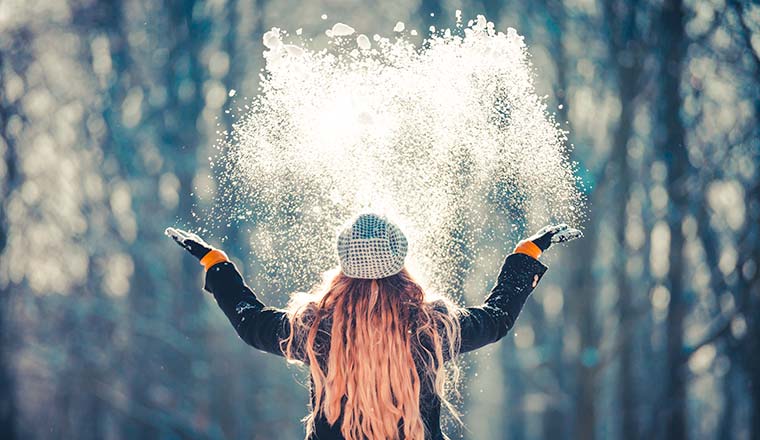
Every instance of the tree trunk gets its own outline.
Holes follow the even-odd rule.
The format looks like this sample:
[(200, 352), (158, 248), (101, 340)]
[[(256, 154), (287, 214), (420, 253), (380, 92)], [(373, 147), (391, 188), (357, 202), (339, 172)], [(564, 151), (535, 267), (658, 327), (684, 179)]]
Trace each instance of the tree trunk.
[(670, 229), (669, 269), (667, 278), (670, 295), (666, 324), (667, 336), (667, 375), (666, 379), (667, 411), (663, 418), (667, 424), (667, 438), (675, 440), (683, 439), (687, 437), (686, 418), (686, 377), (684, 369), (683, 346), (683, 326), (685, 314), (684, 281), (684, 237), (681, 224), (688, 208), (687, 177), (688, 158), (685, 142), (685, 131), (680, 115), (682, 100), (680, 88), (686, 46), (684, 30), (684, 8), (681, 0), (666, 0), (662, 6), (660, 45), (661, 45), (660, 100), (662, 104), (660, 119), (663, 124), (664, 134), (656, 138), (660, 141), (658, 146), (667, 167), (667, 182), (670, 201), (668, 208), (668, 222)]
[[(760, 233), (758, 233), (757, 225), (760, 218), (760, 178), (756, 177), (756, 181), (750, 191), (747, 192), (748, 212), (746, 223), (746, 231), (742, 240), (745, 246), (744, 252), (750, 255), (749, 259), (755, 263), (755, 270), (740, 287), (742, 294), (740, 301), (740, 306), (747, 323), (747, 330), (741, 342), (744, 363), (743, 368), (748, 374), (750, 397), (752, 405), (750, 419), (750, 440), (760, 440), (760, 342), (757, 337), (760, 333), (760, 267)], [(756, 119), (760, 121), (760, 102), (756, 102), (757, 110)], [(760, 62), (757, 69), (760, 70)], [(741, 267), (737, 268), (742, 271)]]
[[(11, 440), (16, 439), (16, 417), (15, 394), (14, 378), (11, 372), (10, 357), (8, 346), (8, 325), (6, 322), (5, 317), (10, 289), (4, 288), (0, 290), (0, 393), (3, 397), (0, 400), (0, 438)], [(0, 231), (1, 235), (5, 231)]]
[[(745, 202), (747, 209), (744, 230), (740, 240), (740, 257), (737, 271), (741, 273), (738, 304), (747, 323), (747, 331), (739, 346), (744, 371), (747, 373), (749, 382), (748, 386), (752, 408), (750, 416), (750, 439), (760, 440), (760, 343), (757, 338), (760, 333), (760, 267), (760, 236), (757, 225), (760, 220), (760, 180), (756, 175), (754, 182), (746, 192)], [(754, 156), (750, 160), (755, 164), (760, 158), (757, 147), (760, 122), (760, 53), (753, 44), (753, 32), (750, 24), (751, 18), (746, 17), (745, 4), (740, 0), (729, 0), (728, 5), (734, 10), (738, 17), (737, 23), (740, 29), (739, 34), (744, 44), (746, 53), (751, 61), (751, 89), (754, 93), (753, 108), (755, 122), (754, 126), (755, 134), (749, 138), (755, 142)], [(753, 273), (743, 274), (744, 265), (748, 263), (755, 268)]]
[(618, 296), (618, 306), (619, 326), (618, 330), (620, 351), (619, 387), (621, 410), (621, 437), (626, 440), (632, 440), (638, 437), (635, 416), (636, 403), (634, 371), (634, 359), (632, 345), (632, 332), (626, 328), (632, 324), (633, 307), (631, 301), (631, 289), (626, 270), (626, 266), (628, 251), (626, 243), (626, 232), (627, 220), (626, 209), (630, 194), (630, 175), (628, 161), (627, 144), (631, 134), (633, 111), (633, 107), (631, 92), (621, 92), (622, 113), (615, 137), (618, 165), (618, 190), (615, 197), (617, 201), (615, 230), (618, 248), (615, 258), (614, 270)]
[[(760, 440), (760, 366), (760, 355), (755, 351), (751, 356), (749, 364), (750, 368), (748, 369), (750, 376), (750, 390), (752, 406), (752, 410), (750, 418), (751, 422), (750, 438), (753, 440)], [(760, 334), (760, 325), (758, 325), (759, 320), (756, 316), (753, 320), (755, 324), (750, 331), (750, 335), (756, 335)], [(760, 286), (756, 283), (753, 289), (756, 295), (760, 293)], [(760, 349), (759, 344), (753, 342), (755, 350)]]
[[(596, 288), (592, 273), (592, 263), (596, 248), (598, 234), (594, 233), (587, 236), (574, 257), (575, 263), (572, 268), (573, 278), (570, 289), (573, 294), (573, 305), (576, 309), (575, 316), (578, 320), (578, 329), (580, 337), (579, 370), (576, 387), (575, 428), (575, 439), (595, 439), (596, 417), (596, 407), (595, 403), (597, 395), (596, 384), (596, 365), (597, 345), (595, 318), (595, 308), (594, 293)], [(597, 230), (599, 222), (593, 220), (599, 217), (601, 213), (591, 214), (592, 222), (589, 230)]]
[[(633, 120), (635, 116), (635, 100), (639, 93), (641, 84), (641, 68), (640, 33), (636, 23), (636, 17), (638, 2), (619, 2), (615, 0), (606, 0), (604, 4), (605, 19), (610, 29), (610, 63), (615, 69), (617, 90), (621, 106), (621, 113), (614, 133), (612, 153), (616, 178), (614, 211), (615, 235), (618, 248), (614, 257), (613, 270), (618, 294), (618, 344), (620, 348), (619, 391), (621, 422), (621, 437), (626, 440), (638, 439), (638, 426), (636, 421), (635, 362), (632, 345), (633, 332), (628, 329), (633, 318), (632, 291), (626, 269), (629, 253), (626, 242), (626, 231), (628, 220), (627, 207), (631, 194), (631, 173), (628, 158), (628, 144), (633, 134)], [(624, 54), (628, 55), (629, 61), (625, 63), (619, 59)]]
[[(12, 351), (9, 346), (11, 341), (9, 335), (11, 327), (7, 320), (10, 303), (13, 293), (12, 287), (9, 280), (7, 285), (0, 286), (0, 397), (0, 438), (11, 440), (17, 439), (18, 435), (16, 424), (17, 413), (14, 375), (11, 367)], [(5, 169), (4, 179), (0, 184), (0, 256), (4, 252), (8, 239), (8, 229), (9, 221), (6, 209), (6, 204), (10, 195), (18, 185), (18, 161), (15, 148), (15, 141), (7, 131), (8, 121), (15, 110), (11, 103), (7, 102), (3, 91), (0, 95), (0, 135), (5, 145), (4, 157)], [(5, 70), (8, 64), (7, 54), (0, 50), (0, 80), (5, 77)], [(5, 83), (0, 82), (0, 90), (4, 90)]]
[[(203, 90), (206, 74), (201, 55), (210, 27), (207, 16), (198, 12), (196, 0), (177, 0), (168, 2), (169, 25), (173, 39), (165, 72), (169, 107), (178, 111), (172, 123), (163, 125), (163, 136), (169, 149), (166, 153), (172, 157), (173, 171), (179, 182), (178, 194), (179, 198), (175, 213), (175, 218), (187, 218), (194, 208), (194, 180), (198, 167), (198, 151), (203, 134), (198, 122), (205, 105)], [(165, 316), (158, 317), (172, 323), (193, 349), (182, 351), (173, 356), (167, 356), (162, 359), (169, 371), (180, 371), (191, 363), (202, 371), (207, 371), (210, 363), (206, 329), (203, 325), (204, 299), (202, 289), (202, 271), (196, 259), (181, 254), (180, 264), (168, 266), (175, 270), (174, 287), (167, 302), (170, 307)], [(187, 416), (196, 419), (208, 419), (211, 394), (211, 386), (206, 376), (182, 375), (178, 381), (179, 386), (172, 390), (176, 395), (175, 405), (185, 406)], [(179, 95), (179, 85), (184, 81), (189, 81), (193, 86), (194, 93), (186, 100)], [(183, 69), (182, 61), (187, 61), (189, 65)]]
[[(573, 291), (573, 302), (569, 305), (570, 321), (577, 323), (580, 340), (580, 362), (576, 379), (574, 433), (574, 438), (594, 440), (596, 430), (596, 376), (597, 336), (595, 321), (595, 285), (592, 273), (592, 266), (596, 250), (597, 234), (593, 233), (578, 243), (578, 249), (570, 270), (572, 274), (569, 291)], [(572, 133), (569, 119), (570, 103), (567, 98), (569, 86), (569, 57), (564, 45), (564, 32), (568, 19), (564, 3), (555, 0), (544, 0), (544, 7), (548, 22), (546, 28), (549, 34), (548, 46), (554, 62), (556, 79), (554, 86), (555, 101), (558, 105), (557, 112), (558, 122)], [(565, 429), (562, 418), (558, 416), (546, 419), (545, 433), (561, 432)], [(590, 213), (589, 231), (598, 231), (599, 214)], [(590, 197), (590, 202), (594, 196), (601, 193), (597, 188)], [(560, 384), (565, 381), (560, 377)]]
[[(125, 438), (154, 438), (160, 435), (156, 421), (137, 415), (152, 408), (150, 393), (159, 381), (154, 367), (158, 352), (155, 341), (145, 335), (151, 331), (137, 324), (149, 322), (157, 309), (155, 296), (158, 286), (153, 280), (152, 274), (156, 272), (149, 260), (152, 254), (146, 250), (148, 245), (156, 241), (156, 237), (146, 235), (144, 227), (137, 227), (137, 237), (127, 250), (134, 262), (134, 275), (130, 281), (130, 289), (126, 302), (126, 320), (130, 342), (124, 353), (118, 354), (124, 357), (126, 363), (124, 377), (127, 388), (127, 400), (121, 409), (125, 416), (117, 421), (119, 435)], [(102, 92), (105, 101), (102, 108), (102, 116), (108, 130), (101, 146), (105, 155), (113, 158), (119, 167), (118, 176), (126, 183), (130, 178), (144, 173), (140, 160), (130, 140), (134, 139), (134, 132), (122, 124), (120, 108), (131, 85), (133, 59), (129, 49), (127, 37), (129, 24), (122, 5), (100, 0), (84, 12), (92, 14), (92, 21), (80, 18), (82, 27), (93, 26), (108, 36), (112, 66), (112, 77)], [(152, 176), (143, 177), (142, 183), (131, 188), (134, 212), (137, 218), (150, 218), (143, 213), (150, 212), (153, 217), (161, 212), (154, 206), (144, 211), (140, 209), (143, 195), (158, 193), (141, 189), (151, 184)], [(114, 228), (113, 234), (117, 235), (119, 231)]]

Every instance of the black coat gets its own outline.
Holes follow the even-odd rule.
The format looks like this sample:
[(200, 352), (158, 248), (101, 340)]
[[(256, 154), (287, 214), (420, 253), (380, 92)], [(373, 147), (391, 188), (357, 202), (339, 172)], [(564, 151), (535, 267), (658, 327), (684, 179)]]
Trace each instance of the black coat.
[[(527, 298), (533, 290), (534, 276), (542, 277), (548, 267), (532, 257), (520, 253), (508, 255), (503, 264), (496, 283), (482, 305), (474, 307), (466, 307), (465, 313), (460, 313), (461, 333), (461, 353), (472, 351), (499, 340), (512, 328)], [(208, 269), (204, 288), (211, 293), (243, 341), (256, 348), (277, 355), (284, 356), (279, 347), (279, 341), (290, 334), (289, 322), (284, 310), (263, 305), (245, 283), (232, 262), (222, 262)], [(442, 440), (447, 438), (440, 430), (440, 401), (432, 391), (432, 386), (428, 384), (421, 389), (421, 414), (430, 434), (429, 440)], [(315, 419), (315, 432), (309, 440), (343, 440), (339, 427), (340, 420), (332, 427), (323, 416)], [(312, 407), (315, 401), (312, 381), (311, 392)]]

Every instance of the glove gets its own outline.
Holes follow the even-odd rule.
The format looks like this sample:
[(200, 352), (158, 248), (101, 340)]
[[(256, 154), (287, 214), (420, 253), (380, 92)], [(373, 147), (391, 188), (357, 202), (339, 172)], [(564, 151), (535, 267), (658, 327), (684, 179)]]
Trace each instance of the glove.
[(176, 228), (169, 227), (165, 229), (165, 234), (170, 237), (178, 244), (184, 248), (192, 255), (197, 258), (207, 271), (212, 266), (220, 262), (229, 261), (226, 255), (223, 251), (215, 249), (196, 234)]
[(197, 235), (180, 229), (170, 227), (165, 229), (165, 234), (173, 239), (178, 244), (187, 250), (192, 255), (200, 260), (209, 252), (213, 249), (213, 248)]
[(567, 224), (561, 223), (561, 224), (544, 227), (535, 234), (527, 239), (531, 241), (539, 247), (542, 252), (547, 250), (552, 244), (570, 241), (583, 237), (583, 233), (579, 230), (568, 226)]
[(549, 225), (542, 228), (536, 233), (526, 239), (521, 241), (515, 249), (515, 253), (524, 253), (533, 257), (538, 258), (542, 252), (546, 251), (552, 244), (570, 241), (583, 237), (583, 233), (579, 230), (568, 226), (567, 224), (562, 223), (555, 225)]

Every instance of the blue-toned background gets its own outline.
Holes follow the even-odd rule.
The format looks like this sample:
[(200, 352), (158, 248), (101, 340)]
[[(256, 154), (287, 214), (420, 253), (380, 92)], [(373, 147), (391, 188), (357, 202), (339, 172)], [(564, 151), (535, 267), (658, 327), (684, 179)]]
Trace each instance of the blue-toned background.
[[(380, 2), (231, 0), (197, 1), (0, 0), (0, 281), (0, 438), (115, 439), (119, 438), (204, 439), (299, 439), (308, 396), (302, 371), (244, 345), (208, 295), (203, 293), (200, 266), (162, 235), (165, 225), (192, 224), (191, 210), (213, 204), (216, 183), (208, 160), (218, 133), (233, 121), (225, 111), (232, 88), (238, 97), (255, 95), (263, 62), (262, 34), (274, 26), (314, 36), (316, 45), (324, 44), (324, 30), (340, 20), (367, 34), (390, 34), (397, 20), (414, 29), (453, 26), (457, 8), (466, 20), (484, 12), (500, 32), (511, 26), (525, 36), (536, 70), (537, 89), (568, 133), (590, 201), (584, 239), (557, 252), (547, 261), (551, 269), (529, 302), (514, 331), (501, 342), (471, 355), (462, 405), (469, 430), (451, 427), (449, 435), (468, 439), (717, 438), (760, 439), (760, 158), (760, 6), (744, 0), (706, 1), (539, 0), (535, 1), (385, 0)], [(244, 223), (235, 228), (225, 248), (253, 278), (257, 269)], [(495, 274), (497, 267), (472, 270), (473, 286)], [(267, 295), (271, 305), (283, 306), (287, 297)]]

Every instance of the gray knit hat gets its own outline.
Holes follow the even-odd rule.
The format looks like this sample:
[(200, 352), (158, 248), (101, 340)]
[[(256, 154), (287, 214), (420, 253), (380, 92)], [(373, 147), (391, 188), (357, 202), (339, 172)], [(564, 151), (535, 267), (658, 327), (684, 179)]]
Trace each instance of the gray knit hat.
[(345, 226), (338, 236), (337, 247), (341, 270), (348, 278), (375, 279), (391, 276), (401, 271), (403, 267), (408, 245), (406, 238), (398, 226), (383, 216), (370, 213), (365, 213), (359, 215)]

